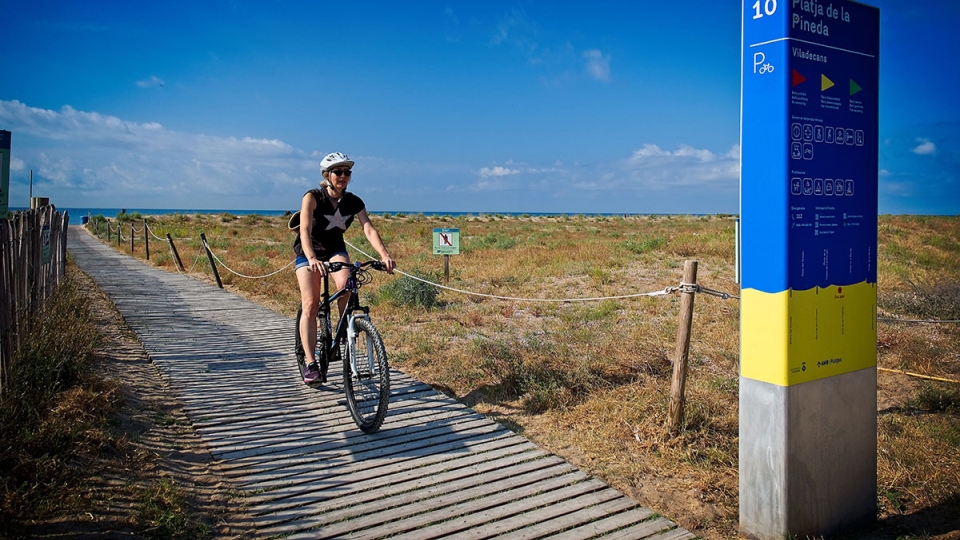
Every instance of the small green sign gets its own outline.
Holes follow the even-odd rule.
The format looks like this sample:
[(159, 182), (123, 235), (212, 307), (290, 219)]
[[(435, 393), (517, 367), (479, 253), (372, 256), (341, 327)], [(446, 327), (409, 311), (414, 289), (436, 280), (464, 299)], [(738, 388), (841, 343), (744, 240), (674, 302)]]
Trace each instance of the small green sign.
[(435, 228), (433, 232), (433, 253), (436, 255), (455, 255), (460, 253), (460, 230), (452, 228)]
[(50, 224), (43, 224), (41, 232), (41, 264), (47, 264), (50, 262)]

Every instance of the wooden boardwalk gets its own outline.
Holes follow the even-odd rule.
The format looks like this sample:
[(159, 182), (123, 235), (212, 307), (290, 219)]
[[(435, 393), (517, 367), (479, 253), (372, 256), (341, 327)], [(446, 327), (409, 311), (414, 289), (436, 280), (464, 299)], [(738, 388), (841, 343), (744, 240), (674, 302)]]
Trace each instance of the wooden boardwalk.
[(99, 284), (137, 335), (161, 374), (184, 403), (188, 417), (233, 485), (242, 492), (258, 535), (291, 538), (522, 538), (687, 539), (695, 536), (496, 423), (397, 370), (391, 370), (392, 392), (389, 413), (380, 433), (365, 435), (352, 423), (339, 383), (340, 373), (331, 365), (330, 386), (310, 389), (299, 380), (292, 348), (293, 320), (209, 284), (153, 268), (117, 252), (75, 225), (69, 229), (68, 250), (80, 268)]

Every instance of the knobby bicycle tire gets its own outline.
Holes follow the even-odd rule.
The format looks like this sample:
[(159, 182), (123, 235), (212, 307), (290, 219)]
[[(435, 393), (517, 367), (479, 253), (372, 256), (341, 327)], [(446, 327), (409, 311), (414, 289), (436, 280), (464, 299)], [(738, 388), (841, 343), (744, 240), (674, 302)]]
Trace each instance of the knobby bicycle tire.
[(318, 314), (317, 339), (317, 343), (315, 353), (315, 357), (320, 367), (322, 377), (321, 380), (325, 381), (327, 375), (330, 362), (330, 352), (329, 347), (331, 343), (331, 326), (329, 318), (322, 312)]
[[(343, 364), (344, 384), (348, 407), (357, 426), (365, 433), (373, 433), (379, 430), (387, 413), (390, 392), (389, 367), (382, 339), (377, 330), (368, 319), (358, 318), (353, 321), (356, 332), (351, 353), (356, 357), (357, 374), (352, 373), (350, 358), (350, 354), (343, 354)], [(372, 353), (374, 360), (372, 373), (368, 357)]]

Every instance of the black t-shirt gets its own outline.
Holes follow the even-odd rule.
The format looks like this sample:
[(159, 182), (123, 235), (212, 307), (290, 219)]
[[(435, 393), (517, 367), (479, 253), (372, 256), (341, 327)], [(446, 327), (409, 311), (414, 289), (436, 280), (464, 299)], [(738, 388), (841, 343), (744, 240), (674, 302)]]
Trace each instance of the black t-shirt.
[[(336, 207), (330, 198), (326, 189), (312, 189), (308, 193), (312, 194), (316, 202), (316, 206), (312, 216), (314, 222), (311, 234), (312, 245), (318, 259), (326, 260), (334, 254), (340, 252), (346, 252), (343, 234), (352, 222), (356, 214), (363, 210), (365, 206), (362, 200), (354, 194), (348, 192), (343, 195)], [(301, 243), (301, 238), (299, 233), (294, 241), (293, 250), (299, 257), (304, 255)]]

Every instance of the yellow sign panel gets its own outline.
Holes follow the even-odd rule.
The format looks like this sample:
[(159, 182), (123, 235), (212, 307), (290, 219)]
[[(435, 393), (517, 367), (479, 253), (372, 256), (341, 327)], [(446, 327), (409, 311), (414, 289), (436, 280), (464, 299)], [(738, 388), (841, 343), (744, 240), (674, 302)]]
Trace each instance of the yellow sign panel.
[(742, 341), (741, 354), (741, 376), (782, 386), (788, 386), (876, 366), (876, 284), (863, 282), (849, 286), (769, 293), (747, 288), (742, 291), (741, 328)]

